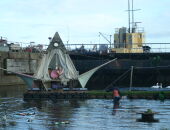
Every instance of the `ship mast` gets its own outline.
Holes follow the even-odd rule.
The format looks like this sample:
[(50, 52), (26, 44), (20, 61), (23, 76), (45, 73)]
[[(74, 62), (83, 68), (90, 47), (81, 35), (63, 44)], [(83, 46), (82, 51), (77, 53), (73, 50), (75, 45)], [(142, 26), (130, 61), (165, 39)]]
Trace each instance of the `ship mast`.
[(134, 27), (134, 15), (133, 4), (133, 0), (132, 1), (132, 34), (134, 30), (133, 31)]
[[(131, 33), (135, 33), (136, 31), (136, 23), (141, 23), (139, 22), (134, 22), (134, 11), (138, 11), (142, 9), (136, 9), (134, 10), (133, 4), (133, 0), (131, 0), (131, 3), (130, 2), (130, 0), (128, 0), (128, 21), (129, 27), (128, 32)], [(132, 27), (131, 29), (131, 25), (132, 23)], [(130, 8), (130, 3), (131, 5), (131, 6)], [(132, 14), (132, 18), (131, 16)]]
[(128, 32), (130, 33), (131, 32), (130, 27), (130, 0), (128, 0), (128, 19), (129, 27)]

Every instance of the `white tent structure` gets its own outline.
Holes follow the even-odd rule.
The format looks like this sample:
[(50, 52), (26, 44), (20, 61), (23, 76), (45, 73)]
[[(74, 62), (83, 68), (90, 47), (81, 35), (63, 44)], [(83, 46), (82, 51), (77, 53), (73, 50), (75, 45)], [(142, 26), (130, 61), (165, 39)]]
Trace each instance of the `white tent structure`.
[(55, 79), (51, 79), (50, 75), (49, 74), (49, 69), (53, 69), (52, 70), (56, 69), (56, 66), (62, 68), (64, 72), (60, 77), (61, 83), (63, 84), (67, 84), (68, 81), (72, 79), (77, 79), (78, 77), (78, 72), (75, 67), (70, 57), (67, 53), (66, 49), (57, 31), (53, 38), (51, 42), (50, 43), (49, 47), (47, 49), (47, 54), (44, 54), (40, 64), (38, 68), (36, 73), (34, 75), (35, 78), (40, 79), (44, 82), (50, 81)]
[(47, 50), (47, 54), (44, 55), (40, 65), (38, 68), (37, 72), (35, 73), (34, 77), (38, 79), (41, 79), (44, 83), (52, 80), (50, 77), (48, 69), (51, 68), (51, 69), (55, 69), (56, 66), (60, 66), (64, 70), (64, 74), (60, 77), (60, 81), (62, 84), (66, 84), (71, 80), (75, 80), (77, 79), (80, 83), (83, 88), (84, 88), (90, 78), (93, 74), (94, 73), (99, 69), (105, 65), (106, 65), (111, 62), (117, 59), (114, 59), (93, 69), (88, 71), (89, 72), (84, 73), (80, 75), (79, 76), (78, 72), (75, 67), (60, 37), (58, 33), (59, 32), (56, 32)]

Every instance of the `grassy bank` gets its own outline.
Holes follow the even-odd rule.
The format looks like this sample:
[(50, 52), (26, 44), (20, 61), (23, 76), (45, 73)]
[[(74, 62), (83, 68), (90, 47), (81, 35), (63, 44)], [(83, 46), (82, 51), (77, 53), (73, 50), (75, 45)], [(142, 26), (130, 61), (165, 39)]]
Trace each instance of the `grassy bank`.
[[(160, 99), (158, 100), (170, 99), (170, 91), (121, 91), (121, 95), (123, 96), (127, 96), (127, 98), (132, 99)], [(90, 96), (88, 97), (95, 98), (111, 98), (113, 97), (112, 92), (99, 91), (95, 90), (97, 91), (89, 91), (86, 93)]]

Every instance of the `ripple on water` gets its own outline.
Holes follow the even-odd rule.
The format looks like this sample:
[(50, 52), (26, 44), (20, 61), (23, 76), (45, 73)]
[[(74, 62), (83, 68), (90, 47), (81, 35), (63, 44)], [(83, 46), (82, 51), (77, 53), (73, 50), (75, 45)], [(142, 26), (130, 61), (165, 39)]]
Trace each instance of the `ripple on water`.
[[(1, 98), (0, 103), (0, 116), (2, 117), (6, 110), (7, 116), (7, 121), (11, 120), (16, 122), (16, 126), (12, 126), (8, 124), (5, 127), (13, 130), (25, 128), (26, 129), (40, 129), (44, 130), (49, 129), (64, 129), (75, 130), (104, 129), (102, 130), (108, 129), (112, 129), (117, 130), (121, 129), (126, 130), (136, 129), (141, 130), (147, 129), (151, 130), (154, 129), (169, 128), (170, 120), (169, 121), (170, 113), (170, 101), (166, 99), (163, 103), (157, 100), (152, 100), (136, 99), (132, 100), (126, 99), (122, 99), (119, 108), (113, 108), (113, 104), (112, 100), (93, 99), (89, 100), (58, 100), (54, 102), (50, 101), (31, 101), (25, 102), (20, 98)], [(141, 115), (137, 114), (137, 112), (146, 111), (144, 110), (151, 109), (154, 111), (160, 113), (155, 115), (155, 118), (157, 118), (161, 121), (157, 123), (150, 123), (136, 122), (136, 119), (140, 118)], [(17, 115), (17, 113), (31, 113), (35, 111), (35, 115), (24, 115), (26, 116)], [(64, 124), (56, 125), (55, 122), (61, 122), (64, 121), (69, 121), (69, 124)], [(4, 103), (5, 105), (6, 108), (4, 108)]]

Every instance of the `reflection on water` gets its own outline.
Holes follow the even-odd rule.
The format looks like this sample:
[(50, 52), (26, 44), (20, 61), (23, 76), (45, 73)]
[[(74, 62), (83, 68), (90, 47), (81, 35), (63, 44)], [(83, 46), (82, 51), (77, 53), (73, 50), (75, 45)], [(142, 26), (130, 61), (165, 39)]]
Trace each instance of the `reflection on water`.
[[(36, 130), (43, 129), (41, 130), (56, 129), (83, 130), (96, 129), (103, 130), (108, 129), (121, 130), (119, 129), (128, 130), (135, 129), (140, 130), (147, 129), (145, 130), (169, 129), (169, 125), (170, 121), (169, 119), (170, 115), (170, 101), (166, 100), (162, 102), (154, 100), (136, 100), (122, 99), (119, 106), (114, 106), (112, 100), (93, 99), (87, 100), (57, 100), (53, 101), (49, 100), (43, 101), (38, 100), (34, 101), (23, 101), (22, 94), (26, 89), (22, 88), (17, 89), (13, 88), (9, 90), (12, 92), (8, 92), (4, 90), (0, 90), (1, 97), (0, 102), (0, 129), (4, 128), (5, 129), (15, 130), (22, 129)], [(136, 122), (136, 119), (140, 118), (140, 115), (136, 114), (138, 112), (143, 111), (148, 109), (152, 109), (154, 111), (161, 113), (154, 116), (157, 118), (161, 121), (157, 123), (150, 123)], [(68, 123), (61, 123), (66, 121)]]
[(121, 104), (115, 103), (114, 103), (113, 108), (113, 114), (114, 116), (119, 109), (120, 105)]
[(26, 86), (20, 86), (22, 85), (18, 86), (0, 86), (0, 97), (20, 97), (18, 96), (22, 97), (24, 92), (26, 92)]

